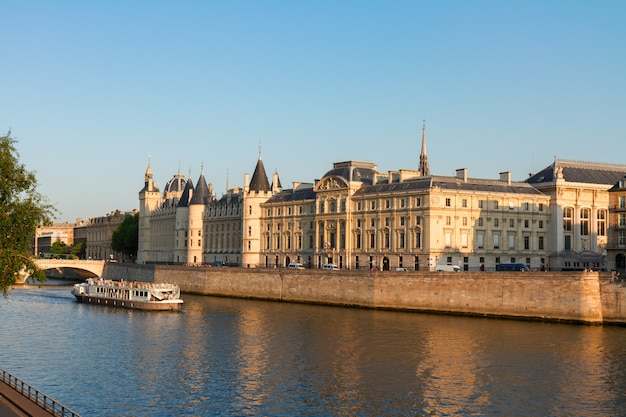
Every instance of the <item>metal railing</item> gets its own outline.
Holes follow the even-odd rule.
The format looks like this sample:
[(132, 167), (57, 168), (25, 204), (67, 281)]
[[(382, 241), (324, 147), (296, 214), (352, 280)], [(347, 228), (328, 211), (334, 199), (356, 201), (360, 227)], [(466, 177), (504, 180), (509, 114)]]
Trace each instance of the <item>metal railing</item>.
[(64, 406), (55, 400), (21, 380), (12, 375), (8, 372), (0, 368), (2, 372), (2, 381), (8, 385), (19, 393), (33, 402), (49, 413), (53, 416), (66, 417), (80, 417), (80, 415), (72, 410)]

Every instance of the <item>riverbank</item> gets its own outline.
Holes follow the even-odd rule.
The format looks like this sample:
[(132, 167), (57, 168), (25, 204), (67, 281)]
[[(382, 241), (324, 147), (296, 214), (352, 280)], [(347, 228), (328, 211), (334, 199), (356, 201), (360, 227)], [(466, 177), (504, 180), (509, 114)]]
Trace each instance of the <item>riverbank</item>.
[(335, 271), (311, 270), (224, 268), (190, 267), (174, 265), (107, 264), (103, 273), (106, 278), (178, 284), (184, 293), (366, 308), (467, 315), (598, 324), (626, 324), (626, 287), (611, 282), (611, 273), (589, 272), (535, 272), (531, 273), (463, 272), (454, 273), (408, 272), (378, 272), (345, 270)]

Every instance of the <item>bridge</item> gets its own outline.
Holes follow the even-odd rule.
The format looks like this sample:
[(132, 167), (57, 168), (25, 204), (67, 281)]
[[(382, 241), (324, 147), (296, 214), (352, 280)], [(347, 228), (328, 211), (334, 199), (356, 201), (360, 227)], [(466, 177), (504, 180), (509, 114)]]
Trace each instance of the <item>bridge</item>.
[(101, 277), (104, 269), (105, 261), (103, 260), (79, 260), (57, 259), (36, 259), (35, 263), (41, 270), (56, 270), (60, 276), (66, 275), (64, 271), (72, 271), (76, 276), (76, 274), (83, 278), (87, 278), (96, 276)]

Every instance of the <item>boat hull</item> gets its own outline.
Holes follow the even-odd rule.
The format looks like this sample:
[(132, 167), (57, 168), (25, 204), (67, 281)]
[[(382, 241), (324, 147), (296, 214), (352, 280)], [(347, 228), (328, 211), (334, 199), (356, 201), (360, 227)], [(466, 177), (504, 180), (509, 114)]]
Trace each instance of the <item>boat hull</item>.
[(145, 301), (135, 300), (113, 299), (85, 294), (73, 294), (76, 298), (78, 302), (90, 304), (121, 308), (152, 311), (180, 311), (182, 307), (183, 303), (181, 299), (160, 301)]

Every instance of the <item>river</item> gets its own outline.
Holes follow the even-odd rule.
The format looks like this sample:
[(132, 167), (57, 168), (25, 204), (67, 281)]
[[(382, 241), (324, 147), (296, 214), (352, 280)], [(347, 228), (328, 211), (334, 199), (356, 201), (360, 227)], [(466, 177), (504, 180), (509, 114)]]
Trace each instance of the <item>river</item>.
[(0, 298), (0, 366), (85, 417), (92, 416), (466, 416), (626, 416), (626, 328), (489, 319), (355, 309), (185, 295), (182, 313), (130, 311), (76, 303), (68, 286), (16, 287), (7, 298)]

